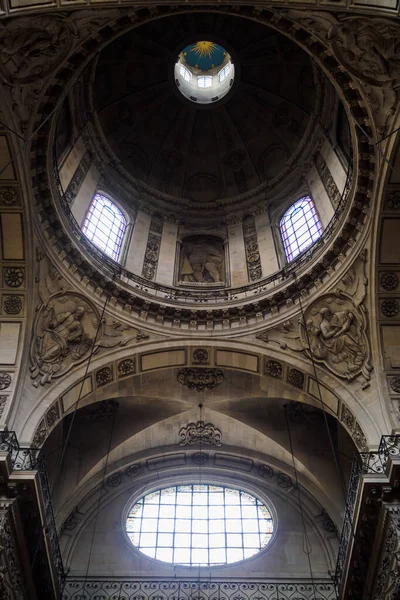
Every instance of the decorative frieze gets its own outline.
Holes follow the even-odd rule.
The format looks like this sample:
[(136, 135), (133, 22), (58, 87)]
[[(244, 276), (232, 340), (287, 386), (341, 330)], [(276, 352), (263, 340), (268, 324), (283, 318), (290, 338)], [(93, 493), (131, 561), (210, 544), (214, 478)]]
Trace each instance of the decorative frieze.
[(360, 452), (368, 452), (368, 446), (366, 438), (359, 424), (355, 418), (353, 414), (347, 406), (342, 405), (341, 419), (342, 423), (346, 426), (349, 431), (352, 438), (358, 448)]
[(243, 232), (246, 255), (247, 268), (249, 281), (252, 282), (256, 281), (262, 277), (262, 270), (255, 222), (253, 217), (247, 217), (243, 222)]
[(222, 445), (221, 439), (222, 435), (221, 431), (211, 423), (206, 423), (200, 420), (195, 423), (193, 421), (186, 426), (181, 428), (179, 433), (181, 446), (192, 445), (212, 445), (218, 447)]
[(265, 364), (264, 373), (269, 376), (274, 378), (281, 379), (283, 370), (282, 368), (282, 364), (277, 361), (273, 360), (266, 360)]
[(380, 278), (380, 283), (381, 287), (387, 291), (392, 291), (396, 290), (399, 284), (399, 282), (398, 275), (394, 272), (386, 272), (388, 271), (381, 273)]
[(332, 176), (328, 166), (325, 161), (321, 153), (317, 153), (314, 160), (317, 171), (319, 175), (327, 193), (335, 209), (338, 205), (340, 200), (341, 195), (337, 186)]
[(4, 299), (3, 304), (3, 309), (6, 314), (13, 315), (18, 315), (22, 310), (22, 298), (19, 296), (8, 296)]
[(178, 380), (181, 385), (187, 387), (191, 390), (200, 392), (202, 391), (214, 389), (222, 383), (224, 379), (224, 374), (221, 369), (211, 368), (183, 368), (178, 373)]
[(156, 274), (160, 250), (163, 227), (163, 222), (161, 218), (157, 216), (153, 216), (151, 220), (149, 233), (147, 243), (142, 271), (142, 276), (148, 280), (153, 280)]
[(0, 390), (4, 390), (10, 387), (12, 380), (11, 376), (9, 373), (5, 372), (0, 372)]

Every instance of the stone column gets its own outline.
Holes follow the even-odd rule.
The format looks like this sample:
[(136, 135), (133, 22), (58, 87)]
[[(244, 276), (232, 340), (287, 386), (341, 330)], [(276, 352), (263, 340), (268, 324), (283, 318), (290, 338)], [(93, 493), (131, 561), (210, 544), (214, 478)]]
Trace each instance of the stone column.
[(173, 285), (174, 281), (174, 272), (176, 252), (178, 228), (178, 224), (165, 222), (164, 223), (162, 234), (159, 258), (156, 279), (158, 283), (166, 285)]
[(308, 182), (309, 188), (323, 227), (325, 229), (330, 221), (334, 213), (334, 208), (319, 174), (315, 166), (313, 166), (308, 175)]
[(139, 210), (137, 214), (129, 246), (125, 265), (127, 270), (137, 275), (141, 275), (150, 227), (151, 220), (151, 216)]
[(100, 177), (100, 173), (93, 163), (89, 169), (76, 196), (71, 207), (71, 210), (80, 227), (82, 225), (86, 214), (95, 193)]
[(85, 153), (85, 146), (81, 137), (76, 142), (73, 147), (70, 151), (66, 159), (63, 163), (59, 171), (60, 178), (63, 189), (66, 190), (77, 168), (80, 163), (82, 158)]
[(278, 260), (273, 237), (273, 234), (269, 217), (267, 213), (263, 213), (255, 218), (256, 231), (257, 231), (258, 244), (261, 262), (263, 278), (267, 277), (279, 269)]
[(240, 286), (248, 284), (247, 265), (242, 222), (229, 225), (228, 224), (229, 254), (231, 285), (234, 286)]

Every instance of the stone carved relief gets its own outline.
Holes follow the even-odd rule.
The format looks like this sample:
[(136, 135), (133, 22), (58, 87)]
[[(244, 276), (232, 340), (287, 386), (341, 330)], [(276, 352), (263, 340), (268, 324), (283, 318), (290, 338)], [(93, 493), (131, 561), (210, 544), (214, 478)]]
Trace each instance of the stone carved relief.
[(65, 197), (69, 205), (73, 203), (86, 176), (88, 172), (91, 165), (92, 160), (90, 152), (86, 151), (77, 167), (67, 188), (65, 191)]
[(22, 300), (20, 296), (9, 296), (4, 299), (3, 306), (3, 308), (4, 312), (11, 315), (15, 315), (19, 314), (22, 310)]
[(0, 24), (0, 55), (1, 75), (5, 82), (10, 85), (17, 83), (27, 84), (39, 79), (45, 78), (53, 72), (67, 55), (72, 46), (73, 37), (77, 37), (78, 33), (71, 25), (65, 15), (47, 16), (27, 18), (22, 20), (9, 20)]
[(382, 18), (356, 17), (344, 14), (321, 11), (305, 16), (303, 12), (295, 10), (289, 10), (289, 15), (300, 23), (304, 24), (313, 34), (323, 40), (340, 64), (363, 85), (363, 91), (371, 107), (379, 134), (385, 132), (396, 109), (399, 97), (398, 87), (400, 79), (400, 27), (392, 20)]
[(178, 279), (179, 283), (206, 284), (225, 283), (225, 257), (223, 241), (219, 238), (212, 236), (199, 235), (185, 238), (182, 241), (180, 252), (179, 274)]
[(0, 187), (0, 204), (7, 206), (13, 206), (17, 203), (18, 197), (18, 189), (15, 187), (6, 186), (4, 187)]
[(4, 390), (11, 386), (12, 380), (12, 379), (10, 374), (6, 372), (0, 372), (0, 390)]
[(156, 274), (159, 256), (163, 226), (163, 222), (158, 216), (153, 216), (151, 222), (150, 227), (142, 271), (142, 276), (149, 280), (153, 280)]
[(66, 285), (61, 276), (41, 250), (37, 248), (37, 270), (35, 278), (37, 283), (40, 300), (37, 311), (30, 351), (31, 363), (30, 372), (35, 386), (47, 384), (55, 377), (61, 377), (73, 367), (82, 363), (91, 353), (96, 354), (101, 350), (125, 346), (129, 343), (147, 338), (148, 335), (135, 328), (131, 328), (112, 318), (106, 317), (101, 318), (99, 311), (92, 301), (81, 294), (66, 290)]
[(374, 600), (395, 600), (399, 597), (400, 591), (400, 518), (398, 505), (393, 506), (387, 506), (388, 513), (387, 518), (389, 522), (386, 533), (386, 538), (383, 543), (384, 549), (378, 574), (374, 597)]
[(328, 36), (333, 51), (337, 59), (356, 77), (374, 86), (383, 86), (389, 84), (396, 88), (400, 82), (400, 27), (392, 21), (381, 19), (342, 17), (342, 22), (335, 24), (329, 29)]
[(299, 318), (297, 322), (288, 321), (275, 330), (263, 332), (256, 337), (267, 343), (276, 343), (283, 349), (302, 353), (307, 357), (324, 366), (335, 375), (350, 381), (361, 375), (366, 386), (372, 372), (370, 343), (367, 334), (368, 327), (367, 316), (367, 311), (364, 305), (368, 280), (365, 272), (366, 252), (363, 252), (357, 260), (354, 266), (350, 269), (334, 292), (326, 294), (318, 298), (305, 308), (304, 315)]
[(1, 418), (5, 410), (5, 409), (7, 402), (8, 397), (6, 396), (0, 396), (0, 418)]
[(394, 272), (383, 272), (380, 276), (380, 283), (381, 287), (387, 291), (392, 291), (396, 290), (399, 284), (399, 282), (398, 275)]
[(222, 383), (224, 379), (224, 374), (221, 369), (209, 368), (183, 368), (178, 373), (178, 382), (182, 385), (189, 388), (189, 390), (194, 390), (199, 392), (214, 389)]
[(205, 445), (212, 445), (218, 447), (222, 445), (222, 440), (221, 442), (222, 432), (211, 423), (205, 423), (204, 421), (200, 420), (195, 423), (193, 421), (186, 426), (181, 428), (179, 432), (181, 446), (202, 444)]
[(337, 207), (339, 203), (341, 195), (337, 186), (332, 176), (328, 166), (325, 161), (321, 153), (318, 152), (315, 157), (314, 162), (315, 166), (323, 184), (328, 195), (334, 207)]
[(124, 346), (141, 335), (139, 331), (128, 327), (113, 319), (103, 319), (100, 323), (100, 315), (94, 304), (82, 295), (71, 292), (60, 292), (49, 297), (48, 301), (40, 307), (35, 321), (33, 338), (31, 346), (31, 378), (35, 380), (34, 385), (49, 383), (55, 377), (61, 377), (74, 366), (79, 364), (87, 358), (91, 352), (96, 353), (101, 349)]
[(21, 600), (25, 597), (25, 593), (24, 588), (25, 586), (17, 551), (14, 540), (13, 529), (11, 517), (11, 509), (8, 506), (0, 511), (0, 597), (6, 600), (10, 599)]
[(254, 218), (252, 217), (247, 217), (243, 223), (243, 230), (248, 276), (249, 282), (253, 282), (256, 281), (262, 277), (262, 270), (258, 242), (257, 233)]
[(6, 267), (3, 272), (4, 272), (4, 280), (5, 284), (9, 287), (15, 288), (19, 287), (23, 284), (25, 275), (24, 269), (16, 267)]
[(368, 452), (368, 446), (367, 441), (363, 432), (359, 424), (355, 418), (352, 412), (343, 404), (341, 416), (341, 420), (349, 431), (360, 452)]

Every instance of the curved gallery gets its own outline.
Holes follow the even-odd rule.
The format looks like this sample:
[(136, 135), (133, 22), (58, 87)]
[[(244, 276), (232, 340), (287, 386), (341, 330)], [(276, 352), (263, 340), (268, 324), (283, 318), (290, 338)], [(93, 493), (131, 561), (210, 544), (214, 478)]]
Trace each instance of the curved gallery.
[[(69, 130), (68, 109), (61, 111), (57, 129), (67, 141), (58, 155), (62, 195), (66, 199), (75, 231), (84, 224), (96, 193), (106, 195), (127, 218), (127, 228), (117, 254), (107, 253), (125, 269), (127, 281), (144, 279), (144, 285), (187, 288), (189, 283), (200, 293), (219, 288), (244, 286), (278, 277), (281, 269), (315, 243), (343, 210), (351, 181), (349, 159), (349, 127), (339, 99), (330, 83), (306, 53), (284, 35), (261, 24), (232, 16), (201, 13), (201, 17), (190, 16), (192, 30), (198, 30), (201, 40), (185, 46), (186, 16), (176, 15), (148, 23), (123, 35), (105, 47), (93, 65), (86, 70), (66, 101), (76, 114), (73, 131)], [(188, 56), (197, 43), (206, 47), (201, 73), (225, 67), (232, 58), (222, 43), (233, 53), (237, 77), (222, 105), (213, 103), (204, 110), (182, 101), (176, 93), (176, 80), (171, 74), (178, 48), (182, 47)], [(312, 198), (319, 225), (295, 253), (285, 250), (284, 234), (279, 225), (286, 210), (304, 197)], [(199, 244), (211, 235), (223, 242), (223, 251), (212, 241), (206, 245), (197, 274), (186, 260), (191, 273), (181, 272), (182, 261), (188, 258), (181, 241), (189, 236), (198, 236)], [(137, 48), (146, 39), (145, 69), (139, 68)], [(198, 69), (195, 58), (184, 67)], [(82, 118), (86, 114), (94, 115), (90, 125)], [(237, 34), (245, 25), (250, 37)], [(222, 261), (225, 272), (216, 274)]]

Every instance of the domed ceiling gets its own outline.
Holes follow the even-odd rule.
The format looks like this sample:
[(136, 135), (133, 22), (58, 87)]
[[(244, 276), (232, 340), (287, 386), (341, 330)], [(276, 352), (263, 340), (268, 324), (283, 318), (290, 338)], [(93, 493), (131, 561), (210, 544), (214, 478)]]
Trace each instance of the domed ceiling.
[[(266, 182), (279, 181), (279, 176), (298, 148), (314, 108), (316, 94), (312, 64), (306, 53), (284, 36), (256, 22), (226, 15), (209, 13), (194, 13), (159, 19), (131, 31), (106, 47), (100, 54), (96, 72), (94, 95), (96, 109), (103, 132), (112, 150), (129, 174), (153, 189), (178, 198), (188, 198), (193, 204), (231, 197), (250, 191)], [(235, 87), (225, 103), (200, 108), (177, 92), (172, 69), (179, 53), (188, 45), (209, 38), (229, 50), (235, 67)]]

